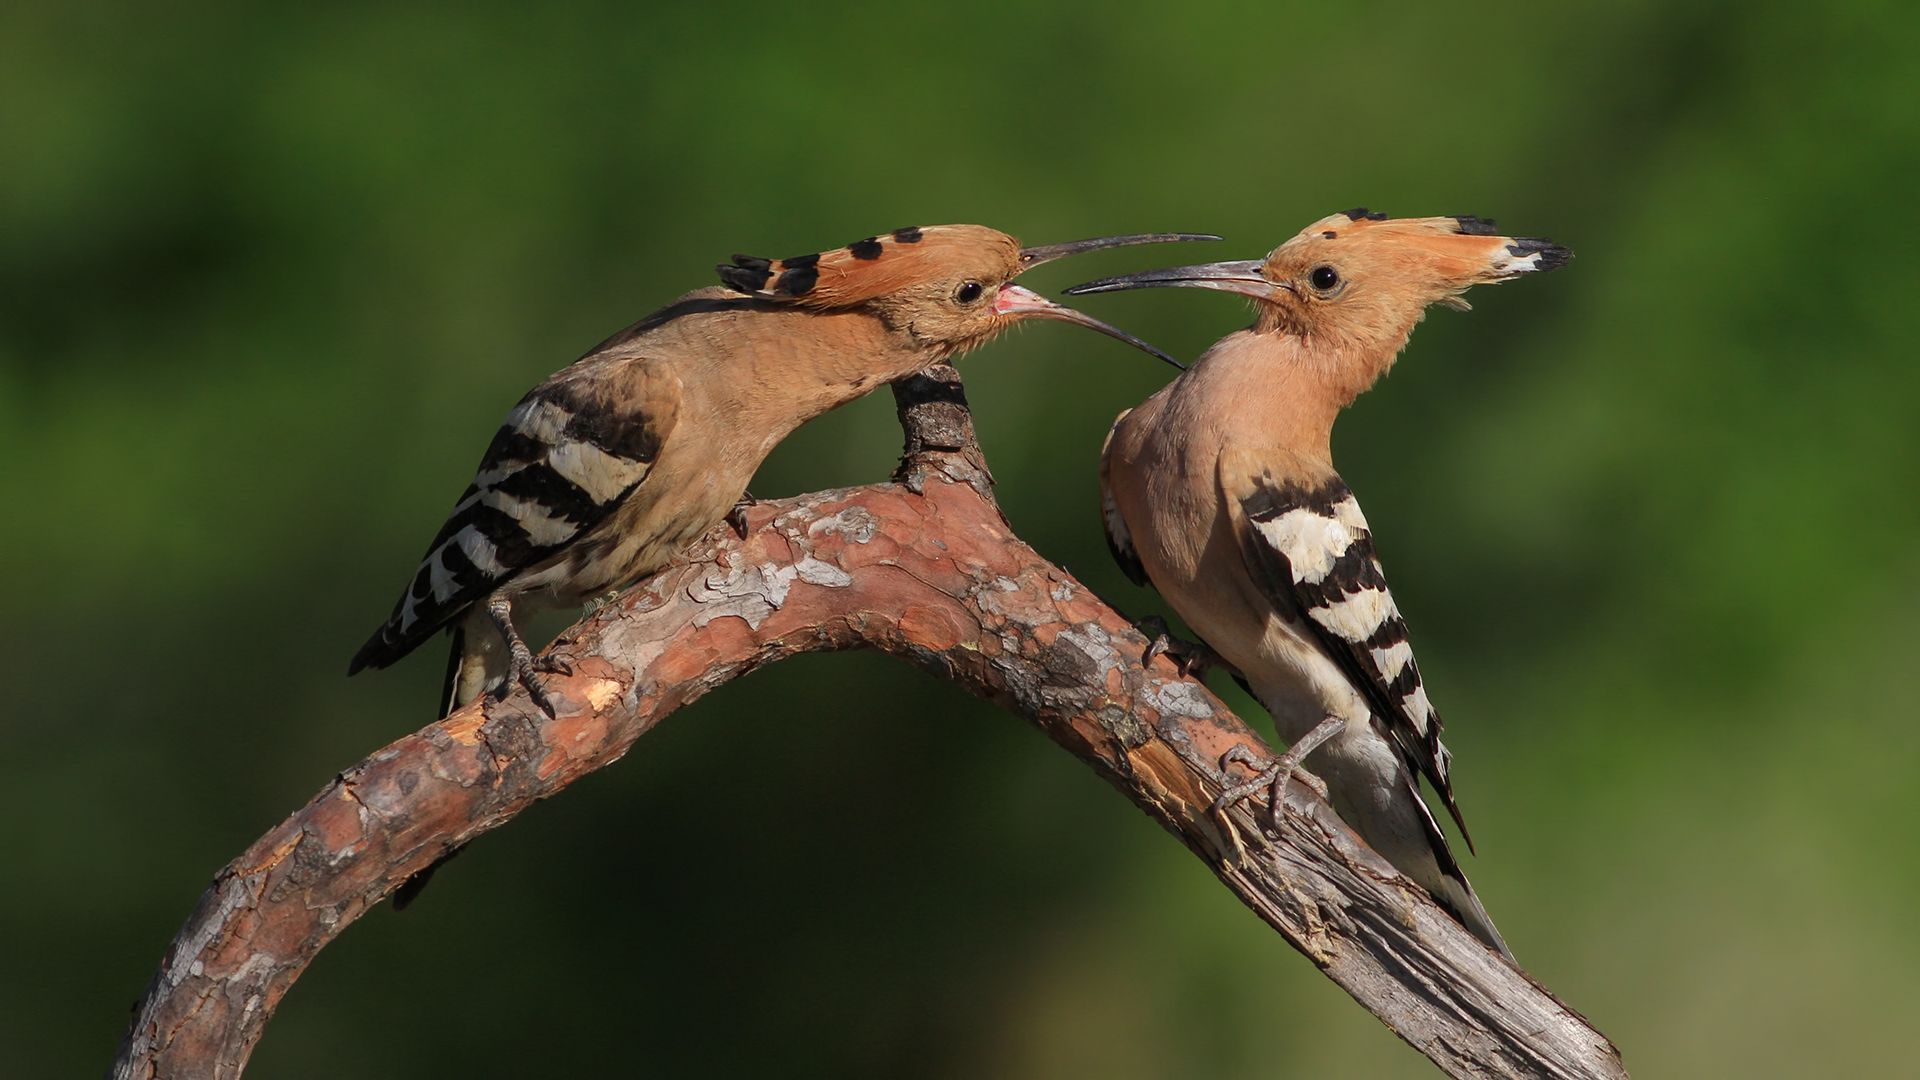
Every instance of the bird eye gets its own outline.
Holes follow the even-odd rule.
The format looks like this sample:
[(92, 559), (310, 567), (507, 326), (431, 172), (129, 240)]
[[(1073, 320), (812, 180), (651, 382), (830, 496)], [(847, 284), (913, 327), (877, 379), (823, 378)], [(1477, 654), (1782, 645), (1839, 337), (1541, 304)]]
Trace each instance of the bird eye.
[(955, 294), (955, 299), (962, 304), (971, 304), (977, 302), (984, 293), (984, 287), (980, 282), (968, 281), (960, 286)]
[(1332, 290), (1340, 283), (1340, 275), (1333, 267), (1323, 264), (1312, 269), (1309, 274), (1309, 281), (1313, 288), (1323, 293)]

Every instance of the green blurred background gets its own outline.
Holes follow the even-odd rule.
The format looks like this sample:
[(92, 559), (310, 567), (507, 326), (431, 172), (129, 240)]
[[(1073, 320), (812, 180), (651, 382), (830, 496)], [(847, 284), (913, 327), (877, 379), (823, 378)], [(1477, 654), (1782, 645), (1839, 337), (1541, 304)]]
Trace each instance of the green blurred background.
[[(0, 542), (4, 563), (0, 1074), (94, 1075), (109, 1062), (133, 1001), (213, 872), (354, 760), (430, 719), (441, 651), (348, 681), (346, 659), (383, 618), (507, 407), (545, 373), (711, 274), (728, 253), (806, 253), (902, 225), (977, 220), (1037, 242), (1155, 229), (1217, 230), (1229, 243), (1073, 259), (1033, 275), (1039, 289), (1164, 262), (1257, 256), (1319, 216), (1361, 203), (1399, 215), (1480, 213), (1578, 252), (1567, 271), (1473, 294), (1475, 313), (1436, 312), (1391, 377), (1341, 422), (1336, 455), (1368, 510), (1441, 710), (1481, 854), (1467, 868), (1524, 964), (1614, 1039), (1637, 1077), (1911, 1076), (1920, 988), (1920, 664), (1920, 378), (1912, 346), (1920, 135), (1920, 14), (1910, 3), (1105, 3), (918, 5), (150, 5), (15, 0), (0, 8)], [(250, 1076), (1415, 1077), (1434, 1071), (1237, 904), (1197, 861), (1082, 767), (1018, 721), (892, 660), (847, 654), (799, 659), (731, 685), (666, 723), (623, 761), (477, 844), (404, 916), (380, 907), (329, 948), (285, 1000)], [(1157, 608), (1108, 563), (1094, 506), (1096, 452), (1109, 419), (1165, 382), (1168, 370), (1085, 331), (1042, 324), (963, 364), (1005, 508), (1022, 535), (1130, 613)], [(885, 393), (796, 434), (753, 484), (765, 497), (884, 478), (899, 444)], [(1167, 291), (1092, 298), (1085, 306), (1186, 357), (1249, 318), (1232, 297)]]

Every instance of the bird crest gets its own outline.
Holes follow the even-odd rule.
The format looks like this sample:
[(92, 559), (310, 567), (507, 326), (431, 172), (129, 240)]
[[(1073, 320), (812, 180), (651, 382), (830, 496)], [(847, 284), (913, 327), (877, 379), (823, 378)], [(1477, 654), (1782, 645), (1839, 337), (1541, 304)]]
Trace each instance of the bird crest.
[(1268, 277), (1284, 281), (1291, 263), (1304, 264), (1338, 255), (1343, 249), (1357, 245), (1366, 260), (1406, 275), (1418, 265), (1424, 276), (1445, 290), (1463, 289), (1471, 285), (1506, 280), (1523, 273), (1552, 270), (1566, 263), (1571, 256), (1565, 249), (1545, 239), (1500, 236), (1494, 221), (1470, 215), (1398, 219), (1360, 207), (1318, 220), (1271, 253), (1266, 261)]
[(963, 267), (976, 274), (990, 268), (1004, 271), (999, 280), (1009, 280), (1023, 269), (1020, 244), (1013, 237), (987, 227), (965, 224), (906, 228), (859, 240), (838, 249), (775, 260), (739, 254), (716, 268), (722, 282), (734, 290), (760, 298), (826, 308), (845, 307), (893, 294), (912, 284), (939, 278), (946, 270)]
[(1459, 294), (1476, 284), (1506, 281), (1525, 273), (1550, 271), (1568, 263), (1572, 253), (1547, 239), (1499, 236), (1493, 221), (1469, 215), (1395, 219), (1362, 207), (1317, 220), (1263, 258), (1161, 269), (1085, 283), (1065, 290), (1069, 296), (1159, 286), (1208, 288), (1251, 296), (1262, 301), (1259, 327), (1262, 332), (1283, 328), (1294, 334), (1366, 339), (1387, 349), (1387, 359), (1402, 345), (1427, 304), (1438, 302), (1465, 309)]

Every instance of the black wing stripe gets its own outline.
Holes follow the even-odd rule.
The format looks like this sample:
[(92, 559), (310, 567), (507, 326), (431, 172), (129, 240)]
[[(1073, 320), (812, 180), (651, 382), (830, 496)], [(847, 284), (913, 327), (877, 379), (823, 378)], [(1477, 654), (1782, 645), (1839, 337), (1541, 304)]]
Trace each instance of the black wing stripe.
[[(483, 457), (478, 475), (484, 477), (494, 473), (539, 460), (544, 457), (549, 448), (549, 444), (511, 426), (503, 426), (495, 435)], [(470, 487), (469, 492), (476, 490)]]
[(387, 629), (396, 640), (410, 635), (421, 622), (437, 625), (451, 608), (461, 607), (497, 587), (514, 573), (549, 556), (599, 520), (646, 475), (648, 464), (625, 460), (574, 440), (563, 440), (546, 455), (595, 485), (607, 497), (599, 498), (553, 467), (540, 463), (504, 468), (496, 460), (483, 464), (482, 483), (470, 488), (436, 537)]
[(503, 509), (509, 509), (507, 502), (532, 504), (547, 518), (576, 525), (597, 519), (603, 512), (602, 502), (594, 499), (578, 486), (550, 468), (538, 465), (529, 465), (510, 473), (489, 487), (482, 497), (486, 501)]
[(542, 546), (535, 544), (527, 531), (514, 516), (483, 501), (475, 504), (450, 519), (441, 551), (457, 550), (490, 579), (496, 580), (533, 561), (544, 553)]
[(563, 438), (553, 446), (546, 456), (545, 467), (581, 489), (599, 509), (600, 515), (624, 497), (644, 478), (650, 467), (648, 462), (629, 459), (609, 452), (589, 442)]
[[(421, 619), (437, 614), (432, 609), (464, 604), (572, 540), (584, 528), (599, 520), (645, 476), (649, 464), (619, 457), (582, 441), (564, 438), (545, 446), (525, 432), (502, 428), (482, 465), (479, 482), (470, 488), (437, 535), (419, 569), (411, 594), (434, 600), (426, 612), (405, 606), (395, 614), (402, 635)], [(544, 421), (563, 420), (565, 412), (554, 407)], [(531, 464), (517, 459), (533, 457)]]
[(1424, 832), (1441, 872), (1456, 879), (1464, 884), (1467, 879), (1453, 854), (1449, 843), (1426, 803), (1419, 795), (1417, 779), (1411, 774), (1406, 774), (1406, 781), (1409, 786), (1413, 804), (1417, 807)]
[(1133, 545), (1130, 531), (1120, 510), (1111, 485), (1109, 456), (1114, 433), (1132, 410), (1126, 410), (1119, 414), (1110, 428), (1102, 447), (1099, 485), (1104, 536), (1111, 555), (1126, 577), (1135, 585), (1144, 587), (1150, 584), (1149, 576)]
[(569, 420), (564, 430), (566, 438), (591, 444), (612, 456), (636, 463), (651, 463), (656, 460), (663, 441), (660, 431), (644, 414), (586, 412)]
[(1410, 658), (1386, 686), (1389, 696), (1394, 700), (1403, 701), (1424, 686), (1416, 665)]
[(1103, 485), (1102, 505), (1104, 532), (1111, 555), (1126, 577), (1137, 586), (1148, 586), (1149, 579), (1144, 567), (1131, 543), (1131, 536), (1109, 490), (1105, 490)]
[(419, 575), (428, 578), (430, 595), (435, 602), (443, 605), (455, 597), (485, 584), (498, 575), (499, 566), (496, 545), (471, 525), (460, 530), (449, 542), (442, 545), (423, 564)]
[(679, 381), (642, 361), (586, 362), (554, 377), (515, 406), (490, 442), (474, 478), (435, 537), (390, 618), (358, 654), (350, 667), (383, 666), (401, 657), (476, 600), (551, 557), (606, 519), (648, 474), (678, 416)]

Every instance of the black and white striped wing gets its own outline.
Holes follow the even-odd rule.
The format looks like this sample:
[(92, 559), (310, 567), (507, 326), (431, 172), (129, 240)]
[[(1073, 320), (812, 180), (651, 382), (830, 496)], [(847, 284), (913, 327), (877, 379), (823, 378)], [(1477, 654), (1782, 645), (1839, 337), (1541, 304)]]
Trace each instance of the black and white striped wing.
[(563, 371), (534, 390), (511, 411), (490, 444), (475, 477), (436, 536), (388, 621), (355, 656), (349, 672), (394, 663), (477, 601), (527, 569), (548, 560), (609, 516), (646, 477), (677, 420), (681, 389), (677, 376), (643, 360), (585, 361)]
[(1440, 739), (1441, 720), (1427, 698), (1409, 640), (1408, 629), (1390, 593), (1365, 518), (1347, 486), (1337, 476), (1311, 490), (1263, 476), (1241, 501), (1240, 546), (1254, 578), (1278, 608), (1308, 628), (1383, 722), (1410, 763), (1426, 776), (1466, 835), (1448, 778), (1449, 754)]

